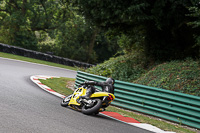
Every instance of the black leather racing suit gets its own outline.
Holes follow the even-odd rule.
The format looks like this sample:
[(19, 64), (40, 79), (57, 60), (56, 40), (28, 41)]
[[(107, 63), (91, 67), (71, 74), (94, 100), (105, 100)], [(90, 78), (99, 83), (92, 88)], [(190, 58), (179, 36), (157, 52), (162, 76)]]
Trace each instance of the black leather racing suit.
[(114, 85), (112, 84), (110, 84), (106, 82), (99, 82), (91, 81), (87, 81), (83, 84), (90, 85), (90, 87), (88, 87), (87, 91), (85, 96), (81, 96), (80, 98), (89, 98), (91, 94), (92, 94), (96, 91), (98, 90), (93, 86), (100, 86), (102, 88), (102, 92), (106, 92), (114, 94)]

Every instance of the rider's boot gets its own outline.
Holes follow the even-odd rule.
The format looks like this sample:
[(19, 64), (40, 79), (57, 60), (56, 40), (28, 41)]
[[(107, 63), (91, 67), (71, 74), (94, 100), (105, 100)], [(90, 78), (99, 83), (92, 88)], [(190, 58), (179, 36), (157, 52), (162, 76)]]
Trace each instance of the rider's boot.
[(86, 95), (82, 96), (80, 96), (80, 99), (87, 99), (87, 101), (94, 92), (95, 92), (95, 88), (93, 87), (89, 87), (86, 92)]
[(87, 99), (88, 100), (92, 94), (92, 91), (87, 91), (86, 95), (78, 97), (81, 99)]

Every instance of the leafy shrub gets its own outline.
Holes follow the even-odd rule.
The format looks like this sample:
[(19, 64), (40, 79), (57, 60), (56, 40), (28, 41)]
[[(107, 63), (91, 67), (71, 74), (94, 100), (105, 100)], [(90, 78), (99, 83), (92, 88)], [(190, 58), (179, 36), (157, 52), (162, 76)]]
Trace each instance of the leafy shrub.
[(164, 63), (159, 65), (155, 67), (147, 73), (145, 75), (134, 82), (135, 83), (141, 84), (154, 87), (161, 88), (174, 91), (180, 92), (188, 94), (200, 96), (200, 66), (197, 61), (191, 60), (193, 59), (188, 58), (188, 59), (181, 61), (173, 61)]
[(138, 79), (141, 75), (145, 73), (146, 71), (143, 66), (144, 62), (140, 57), (139, 55), (125, 55), (114, 58), (110, 58), (110, 60), (106, 61), (103, 63), (91, 68), (87, 69), (86, 72), (92, 73), (98, 75), (104, 76), (107, 77), (111, 77), (118, 80), (127, 81), (132, 81)]

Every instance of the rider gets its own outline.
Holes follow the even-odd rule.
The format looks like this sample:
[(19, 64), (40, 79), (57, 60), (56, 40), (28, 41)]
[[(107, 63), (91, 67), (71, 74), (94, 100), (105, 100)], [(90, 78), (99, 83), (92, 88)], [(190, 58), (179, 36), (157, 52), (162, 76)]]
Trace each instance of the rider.
[(80, 96), (80, 98), (87, 99), (96, 91), (96, 87), (95, 89), (94, 85), (96, 86), (100, 86), (102, 87), (102, 91), (105, 92), (111, 93), (114, 94), (114, 86), (115, 80), (111, 78), (109, 78), (104, 82), (100, 82), (90, 81), (86, 81), (83, 83), (79, 85), (81, 85), (85, 84), (86, 85), (91, 85), (91, 86), (87, 88), (86, 95), (82, 96)]

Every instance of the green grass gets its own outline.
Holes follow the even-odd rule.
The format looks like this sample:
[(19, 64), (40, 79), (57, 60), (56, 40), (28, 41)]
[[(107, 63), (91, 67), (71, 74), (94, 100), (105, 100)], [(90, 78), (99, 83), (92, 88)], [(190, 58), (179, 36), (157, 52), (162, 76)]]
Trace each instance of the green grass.
[[(135, 119), (142, 123), (147, 123), (155, 126), (163, 130), (169, 131), (173, 131), (179, 133), (195, 133), (194, 131), (184, 128), (177, 124), (176, 125), (168, 123), (164, 121), (151, 118), (147, 116), (130, 111), (118, 108), (119, 107), (110, 106), (106, 109), (107, 111), (116, 112), (126, 117), (130, 117)], [(61, 94), (65, 95), (69, 95), (73, 93), (73, 91), (71, 89), (67, 88), (66, 87), (69, 82), (70, 84), (74, 83), (75, 79), (63, 78), (52, 78), (54, 79), (40, 80), (41, 82), (42, 83), (48, 86), (52, 89)]]
[(70, 78), (66, 78), (62, 77), (60, 78), (55, 78), (44, 80), (40, 79), (41, 83), (42, 83), (53, 89), (55, 91), (66, 96), (71, 94), (74, 92), (70, 89), (65, 87), (67, 86), (66, 85), (70, 82), (74, 83), (75, 81), (75, 79)]
[(67, 69), (74, 70), (76, 71), (78, 68), (73, 67), (60, 64), (50, 62), (36, 59), (26, 57), (22, 56), (15, 55), (6, 53), (0, 52), (0, 57), (2, 57), (6, 58), (19, 60), (24, 61), (35, 63), (47, 65), (52, 66), (63, 68)]

